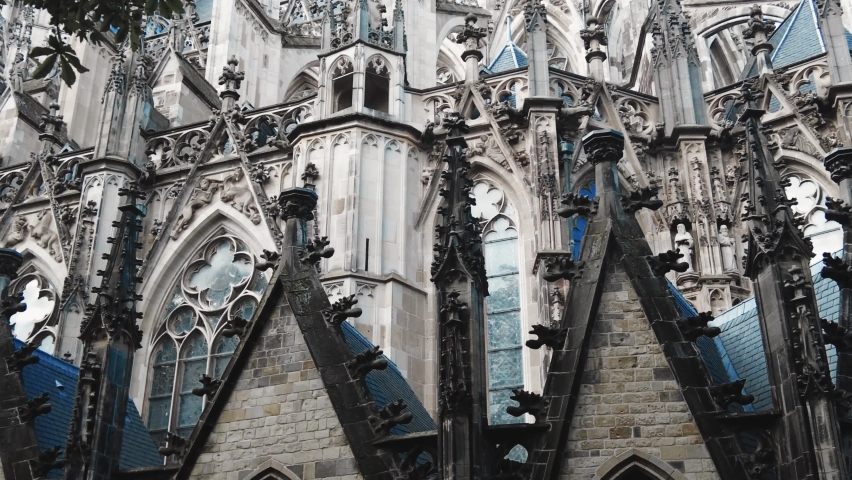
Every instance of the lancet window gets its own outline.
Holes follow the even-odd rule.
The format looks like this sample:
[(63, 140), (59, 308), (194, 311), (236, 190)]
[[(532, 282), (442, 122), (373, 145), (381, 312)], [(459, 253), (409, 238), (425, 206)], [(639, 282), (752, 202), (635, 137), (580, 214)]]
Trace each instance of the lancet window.
[[(572, 253), (574, 260), (579, 259), (583, 239), (587, 226), (589, 220), (584, 217), (577, 216), (573, 219), (572, 238), (574, 244)], [(594, 183), (590, 183), (590, 184), (578, 190), (579, 194), (588, 198), (596, 198), (596, 187)]]
[(522, 388), (524, 384), (522, 329), (518, 243), (518, 233), (515, 221), (515, 211), (502, 190), (485, 180), (479, 180), (471, 192), (477, 203), (472, 209), (474, 217), (480, 220), (484, 226), (483, 233), (483, 248), (490, 295), (486, 298), (488, 375), (489, 381), (489, 416), (491, 424), (521, 423), (524, 419), (510, 416), (506, 411), (506, 407), (515, 403), (509, 399), (513, 389)]
[(353, 99), (353, 90), (354, 86), (353, 82), (354, 70), (351, 59), (347, 57), (340, 57), (335, 63), (332, 75), (332, 91), (333, 99), (332, 104), (334, 113), (351, 107)]
[(239, 342), (238, 336), (224, 337), (222, 330), (227, 321), (239, 317), (250, 320), (267, 285), (267, 277), (255, 270), (253, 256), (243, 241), (231, 235), (223, 234), (208, 241), (191, 256), (191, 260), (181, 271), (168, 303), (163, 309), (162, 322), (155, 334), (150, 363), (147, 414), (148, 427), (155, 439), (162, 442), (168, 430), (186, 438), (190, 435), (203, 409), (204, 399), (191, 393), (193, 389), (201, 386), (199, 380), (202, 375), (220, 379)]
[(390, 74), (387, 61), (382, 56), (374, 56), (369, 59), (367, 63), (365, 89), (364, 107), (389, 114)]

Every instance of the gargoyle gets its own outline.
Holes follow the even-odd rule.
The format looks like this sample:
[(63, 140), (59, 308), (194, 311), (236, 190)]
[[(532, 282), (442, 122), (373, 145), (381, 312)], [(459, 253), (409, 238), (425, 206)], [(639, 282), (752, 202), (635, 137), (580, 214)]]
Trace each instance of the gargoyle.
[(374, 432), (378, 434), (388, 434), (393, 427), (399, 425), (404, 425), (410, 423), (413, 419), (413, 413), (409, 412), (401, 413), (407, 406), (404, 400), (399, 399), (380, 410), (378, 416), (374, 415), (367, 418)]
[(552, 257), (544, 259), (545, 272), (543, 276), (544, 280), (548, 282), (554, 282), (561, 279), (570, 281), (582, 275), (582, 271), (584, 266), (582, 261), (576, 263), (567, 255)]
[(754, 395), (748, 394), (744, 395), (742, 392), (746, 381), (744, 378), (737, 381), (710, 387), (710, 392), (713, 397), (715, 402), (719, 405), (721, 409), (726, 409), (730, 404), (735, 403), (742, 405), (750, 405), (755, 399)]
[(18, 414), (21, 422), (27, 422), (36, 418), (36, 417), (50, 413), (52, 409), (51, 405), (48, 403), (49, 397), (48, 393), (44, 393), (27, 402), (26, 406), (20, 407), (18, 409)]
[(37, 460), (30, 460), (30, 467), (32, 472), (33, 478), (44, 478), (50, 471), (64, 468), (65, 464), (64, 460), (57, 460), (60, 454), (60, 446), (55, 446), (54, 448), (46, 450), (40, 453)]
[(242, 337), (244, 336), (248, 323), (248, 320), (241, 317), (242, 316), (237, 315), (232, 319), (227, 320), (224, 326), (222, 331), (222, 335), (227, 338), (231, 338), (235, 336)]
[(356, 318), (361, 316), (362, 312), (361, 308), (353, 308), (358, 302), (353, 293), (353, 295), (342, 297), (333, 304), (330, 309), (323, 311), (323, 315), (328, 322), (334, 325), (340, 325), (348, 318)]
[(508, 406), (505, 411), (516, 418), (528, 413), (534, 417), (537, 423), (545, 420), (549, 402), (540, 395), (520, 389), (513, 389), (510, 399), (519, 403), (519, 406)]
[(621, 203), (625, 212), (631, 214), (636, 212), (643, 208), (647, 208), (654, 211), (663, 206), (664, 202), (657, 198), (659, 188), (655, 186), (649, 186), (636, 191), (631, 192), (628, 196), (621, 196)]
[(821, 272), (822, 277), (834, 280), (840, 289), (848, 288), (852, 288), (852, 267), (845, 263), (843, 259), (835, 257), (830, 253), (823, 253), (823, 262), (824, 266)]
[(852, 226), (852, 206), (846, 205), (843, 200), (830, 197), (826, 197), (825, 206), (826, 204), (825, 218), (829, 221), (835, 221), (846, 227)]
[(682, 273), (689, 269), (689, 264), (686, 262), (678, 262), (678, 259), (682, 258), (683, 254), (670, 250), (669, 251), (653, 256), (647, 256), (646, 258), (651, 268), (656, 276), (662, 276), (671, 271)]
[(564, 344), (567, 334), (567, 329), (563, 328), (552, 328), (542, 325), (533, 325), (530, 334), (538, 336), (538, 339), (531, 339), (526, 342), (526, 346), (533, 349), (540, 349), (543, 345), (552, 348), (558, 348)]
[(255, 268), (258, 270), (265, 271), (269, 269), (277, 266), (277, 263), (280, 258), (280, 254), (274, 251), (263, 250), (263, 254), (259, 256), (264, 261), (256, 260), (255, 264)]
[(335, 252), (334, 248), (327, 246), (331, 243), (326, 236), (321, 237), (317, 236), (312, 240), (307, 241), (305, 251), (299, 251), (300, 260), (304, 264), (314, 266), (323, 258), (331, 258)]
[(23, 292), (10, 295), (0, 303), (0, 317), (4, 317), (8, 319), (17, 313), (25, 311), (27, 307), (24, 301)]
[(598, 201), (597, 199), (590, 199), (589, 197), (573, 193), (568, 193), (562, 196), (561, 204), (564, 205), (555, 211), (560, 217), (567, 218), (576, 215), (587, 217), (596, 212)]
[(360, 353), (351, 361), (347, 363), (347, 367), (353, 377), (364, 378), (370, 372), (374, 370), (384, 370), (388, 365), (387, 359), (382, 356), (383, 352), (378, 345), (374, 347), (366, 349)]
[(210, 400), (215, 395), (222, 383), (220, 379), (215, 379), (209, 376), (202, 374), (199, 381), (202, 385), (202, 387), (193, 388), (191, 393), (196, 396), (202, 397), (206, 395)]
[(683, 318), (677, 321), (677, 325), (685, 339), (692, 342), (697, 341), (699, 337), (704, 336), (711, 338), (718, 336), (721, 332), (721, 329), (717, 327), (708, 327), (708, 323), (714, 319), (710, 312), (703, 312), (696, 316)]
[(21, 372), (25, 366), (35, 364), (39, 362), (39, 358), (32, 353), (38, 348), (38, 345), (33, 343), (27, 343), (21, 347), (21, 349), (16, 351), (11, 355), (6, 358), (7, 364), (10, 371), (16, 371)]
[(820, 324), (823, 331), (823, 338), (825, 343), (834, 345), (838, 351), (848, 351), (852, 350), (852, 332), (849, 331), (835, 322), (831, 322), (825, 319), (820, 319)]
[(159, 454), (167, 457), (173, 455), (180, 457), (183, 456), (187, 444), (187, 440), (172, 432), (166, 432), (167, 446), (159, 447), (158, 450)]

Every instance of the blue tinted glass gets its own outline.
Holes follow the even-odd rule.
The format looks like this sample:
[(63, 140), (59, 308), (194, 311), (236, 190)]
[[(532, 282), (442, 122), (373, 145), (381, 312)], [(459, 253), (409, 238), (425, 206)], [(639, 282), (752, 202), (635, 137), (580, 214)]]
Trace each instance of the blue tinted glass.
[(178, 416), (178, 427), (194, 427), (195, 424), (200, 416), (203, 405), (203, 397), (196, 396), (190, 393), (181, 395)]
[(520, 307), (518, 274), (489, 278), (488, 283), (489, 295), (487, 298), (487, 312), (489, 313), (509, 309), (515, 309)]
[(235, 260), (235, 256), (228, 242), (222, 242), (217, 246), (215, 254), (210, 259), (210, 264), (201, 268), (191, 278), (189, 283), (194, 288), (205, 293), (209, 304), (214, 308), (223, 306), (228, 302), (233, 286), (242, 283), (253, 272), (250, 264), (243, 260)]
[(518, 348), (517, 349), (494, 351), (489, 353), (489, 378), (491, 388), (510, 387), (520, 387), (523, 383), (522, 351)]
[(488, 276), (510, 273), (518, 273), (517, 260), (517, 240), (512, 240), (489, 243), (485, 249), (485, 253), (486, 271)]
[(508, 398), (513, 394), (509, 388), (496, 390), (490, 392), (490, 402), (489, 411), (492, 424), (501, 424), (524, 423), (524, 417), (513, 417), (506, 412), (506, 407), (512, 405), (518, 404)]
[(501, 313), (491, 313), (487, 315), (488, 327), (488, 343), (489, 349), (516, 347), (521, 344), (521, 335), (520, 310), (514, 310)]
[(148, 430), (166, 430), (168, 427), (170, 412), (171, 397), (167, 397), (163, 398), (153, 399), (149, 400), (148, 421)]

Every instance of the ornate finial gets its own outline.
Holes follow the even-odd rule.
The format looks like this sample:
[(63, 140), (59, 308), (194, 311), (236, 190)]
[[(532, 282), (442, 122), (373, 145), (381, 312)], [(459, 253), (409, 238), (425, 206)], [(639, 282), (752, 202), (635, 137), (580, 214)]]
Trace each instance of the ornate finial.
[(594, 164), (605, 162), (616, 162), (622, 158), (624, 147), (624, 135), (620, 132), (613, 130), (596, 130), (583, 137), (583, 143), (584, 149), (590, 162)]
[(479, 55), (479, 61), (482, 57), (482, 53), (478, 50), (480, 47), (480, 39), (485, 37), (489, 34), (487, 27), (480, 28), (476, 27), (477, 18), (473, 13), (469, 13), (465, 18), (465, 24), (462, 31), (456, 36), (456, 42), (465, 46), (465, 51), (462, 55), (463, 60), (470, 55)]
[[(224, 85), (224, 90), (220, 93), (220, 97), (224, 100), (227, 98), (231, 98), (234, 102), (239, 98), (239, 94), (237, 91), (241, 87), (241, 83), (245, 77), (245, 73), (236, 71), (239, 62), (234, 55), (227, 60), (227, 65), (223, 67), (223, 71), (219, 78), (219, 85)], [(223, 110), (226, 110), (225, 106), (223, 104)]]

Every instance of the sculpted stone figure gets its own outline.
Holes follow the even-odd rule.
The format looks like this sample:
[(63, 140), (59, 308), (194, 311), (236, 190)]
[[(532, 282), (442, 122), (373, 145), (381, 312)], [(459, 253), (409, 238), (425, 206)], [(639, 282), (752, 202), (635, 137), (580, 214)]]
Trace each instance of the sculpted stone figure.
[(37, 216), (38, 221), (36, 225), (31, 227), (30, 236), (36, 240), (37, 245), (48, 251), (55, 260), (61, 261), (61, 255), (59, 245), (59, 241), (57, 233), (51, 228), (52, 220), (52, 215), (49, 210), (43, 210)]
[(675, 237), (675, 245), (678, 252), (684, 256), (679, 259), (683, 262), (687, 263), (689, 266), (684, 273), (694, 272), (693, 263), (693, 251), (694, 241), (691, 234), (687, 233), (685, 224), (679, 223), (676, 228), (677, 229), (677, 233)]
[(5, 239), (3, 244), (4, 248), (9, 248), (23, 241), (27, 234), (28, 230), (28, 221), (26, 217), (20, 216), (15, 221)]
[(225, 178), (223, 190), (220, 197), (222, 201), (228, 202), (235, 208), (248, 217), (253, 224), (259, 224), (261, 220), (260, 212), (255, 203), (251, 192), (242, 181), (244, 177), (242, 168), (238, 168)]
[(729, 234), (729, 228), (725, 225), (721, 225), (719, 228), (718, 240), (720, 248), (723, 268), (724, 272), (737, 272), (736, 263), (736, 259), (734, 243), (734, 239)]
[(206, 178), (202, 178), (198, 185), (193, 190), (189, 200), (179, 215), (175, 222), (174, 228), (171, 234), (171, 239), (176, 239), (180, 234), (184, 230), (190, 225), (194, 217), (195, 212), (211, 203), (217, 190), (219, 189), (220, 182)]

